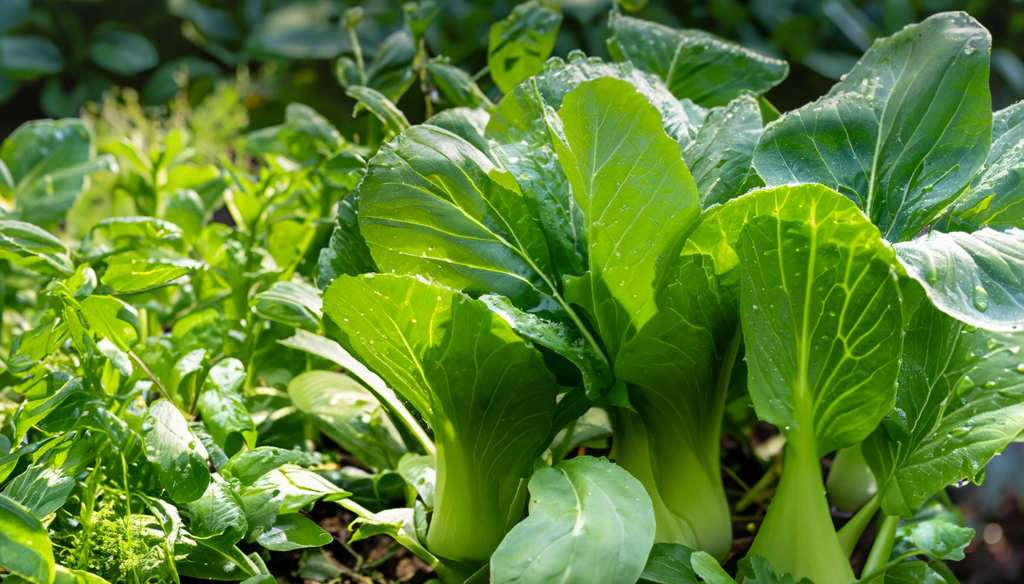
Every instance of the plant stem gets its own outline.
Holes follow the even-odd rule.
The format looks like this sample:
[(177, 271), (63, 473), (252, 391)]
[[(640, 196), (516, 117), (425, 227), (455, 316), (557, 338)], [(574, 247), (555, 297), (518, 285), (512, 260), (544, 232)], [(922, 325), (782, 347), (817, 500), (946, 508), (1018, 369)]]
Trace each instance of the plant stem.
[(877, 493), (839, 530), (838, 535), (842, 547), (848, 558), (851, 556), (857, 543), (864, 532), (867, 526), (878, 511), (880, 507), (880, 501)]
[(734, 512), (739, 512), (744, 510), (756, 501), (761, 501), (764, 494), (771, 490), (776, 484), (779, 477), (778, 473), (774, 464), (772, 464), (767, 471), (748, 491), (735, 505), (733, 509)]
[(365, 86), (367, 82), (364, 61), (360, 44), (354, 26), (348, 24), (346, 27), (352, 45), (360, 80), (360, 84)]
[[(884, 584), (884, 579), (877, 578), (893, 564), (889, 560), (891, 554), (898, 525), (899, 517), (886, 515), (881, 522), (875, 542), (871, 549), (863, 570), (863, 574), (868, 575), (861, 581), (872, 584)], [(916, 552), (911, 554), (916, 555)]]
[(476, 82), (477, 81), (484, 76), (489, 73), (489, 66), (485, 65), (480, 71), (473, 75), (472, 81)]
[(136, 354), (131, 349), (128, 352), (129, 357), (143, 370), (152, 381), (165, 400), (172, 401), (169, 397), (168, 393), (157, 378)]

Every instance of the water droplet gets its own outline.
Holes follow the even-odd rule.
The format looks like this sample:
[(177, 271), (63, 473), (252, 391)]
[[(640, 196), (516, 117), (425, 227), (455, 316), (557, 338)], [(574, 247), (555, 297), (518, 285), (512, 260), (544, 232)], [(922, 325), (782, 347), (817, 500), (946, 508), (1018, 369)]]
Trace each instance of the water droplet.
[(973, 303), (976, 309), (982, 312), (986, 311), (989, 305), (989, 293), (981, 286), (979, 285), (974, 288), (973, 297)]

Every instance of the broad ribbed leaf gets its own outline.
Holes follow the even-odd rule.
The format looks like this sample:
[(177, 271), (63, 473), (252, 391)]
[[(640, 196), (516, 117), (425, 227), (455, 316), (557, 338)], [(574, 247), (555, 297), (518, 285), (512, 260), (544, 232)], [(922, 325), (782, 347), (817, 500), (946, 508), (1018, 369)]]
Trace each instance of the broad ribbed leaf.
[(0, 560), (0, 565), (14, 574), (18, 575), (35, 584), (50, 584), (54, 579), (54, 559), (52, 547), (47, 529), (40, 522), (28, 509), (0, 493)]
[(789, 72), (787, 62), (764, 56), (735, 43), (729, 42), (699, 30), (679, 30), (658, 24), (616, 14), (612, 14), (608, 23), (613, 35), (607, 41), (609, 51), (617, 61), (629, 60), (642, 70), (655, 74), (664, 81), (678, 99), (688, 99), (707, 107), (724, 105), (748, 91), (760, 95), (783, 80)]
[(818, 183), (830, 186), (857, 202), (889, 241), (909, 240), (948, 208), (986, 160), (990, 143), (991, 101), (988, 85), (990, 36), (982, 26), (964, 13), (943, 13), (875, 43), (853, 70), (822, 99), (789, 113), (767, 127), (753, 159), (756, 170), (769, 187), (797, 182)]
[(690, 565), (691, 554), (695, 551), (678, 544), (664, 543), (655, 543), (652, 548), (638, 584), (697, 584), (697, 577)]
[(542, 232), (531, 216), (522, 197), (493, 181), (487, 174), (496, 167), (485, 155), (463, 139), (438, 127), (427, 125), (411, 128), (383, 147), (370, 162), (368, 172), (360, 186), (359, 229), (369, 246), (374, 259), (382, 271), (429, 276), (446, 285), (472, 292), (499, 292), (523, 308), (532, 308), (547, 302), (554, 293), (548, 249)]
[(861, 447), (878, 481), (880, 502), (886, 514), (911, 518), (925, 501), (948, 485), (964, 479), (980, 482), (986, 463), (1017, 437), (1024, 428), (1024, 358), (1018, 353), (1024, 340), (1024, 333), (994, 333), (968, 327), (931, 306), (920, 291), (908, 288), (908, 299), (916, 295), (920, 306), (910, 320), (905, 339), (905, 348), (895, 408)]
[(208, 455), (203, 445), (190, 429), (186, 420), (173, 404), (165, 400), (161, 399), (151, 405), (143, 421), (142, 432), (147, 458), (155, 465), (161, 483), (173, 501), (180, 503), (187, 503), (200, 498), (208, 487), (211, 477), (207, 462)]
[(751, 395), (760, 417), (782, 428), (813, 432), (820, 455), (863, 440), (892, 406), (901, 345), (901, 312), (898, 287), (893, 271), (896, 256), (854, 204), (821, 185), (803, 185), (759, 191), (729, 202), (702, 224), (691, 240), (695, 248), (716, 248), (720, 270), (728, 266), (728, 257), (735, 253), (741, 268), (741, 307)]
[(742, 194), (745, 183), (752, 172), (753, 153), (762, 132), (761, 111), (756, 99), (749, 94), (737, 98), (722, 107), (710, 109), (695, 140), (683, 150), (683, 156), (701, 194), (701, 201), (704, 208), (725, 202)]
[(33, 224), (17, 221), (0, 221), (0, 257), (10, 260), (15, 264), (44, 274), (62, 277), (71, 276), (75, 271), (66, 244), (48, 232)]
[(491, 558), (491, 579), (496, 584), (544, 582), (634, 584), (643, 570), (647, 555), (654, 541), (654, 515), (650, 500), (641, 484), (624, 470), (604, 459), (578, 457), (537, 472), (530, 480), (531, 514), (509, 533)]
[(562, 19), (562, 15), (536, 0), (517, 5), (509, 16), (491, 26), (488, 49), (488, 63), (491, 77), (502, 93), (508, 93), (520, 82), (540, 72), (546, 59), (551, 55)]
[(348, 452), (371, 467), (380, 470), (394, 468), (405, 451), (398, 435), (374, 395), (353, 379), (345, 375), (326, 371), (309, 371), (293, 378), (288, 385), (288, 394), (295, 406), (314, 420), (320, 430)]
[(566, 298), (589, 311), (613, 360), (625, 339), (655, 314), (654, 291), (659, 288), (670, 257), (678, 254), (684, 235), (692, 227), (700, 211), (698, 190), (681, 157), (679, 147), (663, 130), (658, 112), (643, 95), (626, 81), (606, 78), (583, 82), (565, 96), (554, 127), (556, 151), (586, 221), (584, 229), (589, 247), (589, 272), (582, 277), (566, 279)]
[(924, 287), (932, 303), (942, 311), (969, 324), (991, 330), (1004, 332), (1024, 329), (1024, 231), (1015, 228), (1002, 232), (986, 228), (974, 233), (947, 233), (932, 232), (924, 237), (895, 245), (897, 255), (909, 275)]
[(1013, 227), (1024, 228), (1024, 168), (1024, 113), (1024, 102), (1020, 102), (993, 114), (992, 145), (984, 167), (972, 181), (969, 194), (966, 199), (958, 202), (954, 215), (974, 227), (988, 226), (998, 228)]
[[(504, 535), (519, 483), (532, 469), (533, 456), (548, 435), (558, 389), (553, 377), (545, 368), (541, 354), (521, 339), (507, 323), (484, 304), (462, 294), (408, 277), (380, 275), (338, 278), (325, 293), (325, 311), (340, 328), (346, 345), (419, 411), (433, 429), (438, 448), (439, 485), (450, 485), (437, 491), (429, 536), (432, 551), (446, 558), (485, 560)], [(459, 541), (473, 543), (452, 548), (444, 537), (445, 530), (460, 529)], [(465, 492), (479, 493), (467, 500)]]
[(484, 132), (490, 118), (488, 111), (482, 108), (457, 107), (447, 109), (433, 116), (423, 123), (437, 126), (454, 134), (465, 140), (490, 157), (490, 147), (484, 137)]
[[(759, 417), (778, 426), (787, 439), (784, 469), (771, 506), (747, 556), (764, 556), (778, 572), (823, 583), (850, 582), (853, 575), (830, 520), (818, 457), (864, 439), (892, 407), (902, 345), (900, 293), (894, 273), (895, 256), (876, 228), (852, 201), (822, 185), (799, 185), (758, 191), (727, 203), (696, 232), (691, 240), (731, 247), (717, 251), (725, 268), (735, 252), (740, 267), (741, 313), (750, 394)], [(813, 546), (821, 561), (807, 563), (800, 558)]]

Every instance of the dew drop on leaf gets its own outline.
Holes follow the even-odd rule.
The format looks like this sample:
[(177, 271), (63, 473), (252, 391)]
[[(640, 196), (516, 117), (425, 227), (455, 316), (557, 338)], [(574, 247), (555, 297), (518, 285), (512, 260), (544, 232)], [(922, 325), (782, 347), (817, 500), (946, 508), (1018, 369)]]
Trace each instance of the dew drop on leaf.
[(973, 296), (973, 303), (976, 309), (982, 312), (986, 311), (989, 305), (989, 294), (981, 285), (974, 287)]

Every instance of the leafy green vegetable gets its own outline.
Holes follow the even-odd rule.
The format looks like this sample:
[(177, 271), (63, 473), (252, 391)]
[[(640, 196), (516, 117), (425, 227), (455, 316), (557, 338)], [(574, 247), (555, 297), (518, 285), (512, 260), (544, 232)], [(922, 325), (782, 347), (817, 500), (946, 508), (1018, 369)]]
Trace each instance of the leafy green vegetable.
[(554, 47), (556, 36), (562, 20), (562, 15), (536, 0), (517, 5), (509, 16), (491, 26), (487, 58), (491, 76), (502, 93), (508, 93), (522, 81), (540, 72), (544, 62), (551, 54)]
[(530, 480), (531, 507), (529, 517), (512, 529), (492, 556), (490, 568), (492, 581), (496, 583), (541, 581), (635, 583), (643, 570), (646, 551), (651, 547), (654, 537), (654, 516), (643, 486), (626, 472), (604, 459), (578, 457), (561, 463), (554, 467), (537, 471)]

